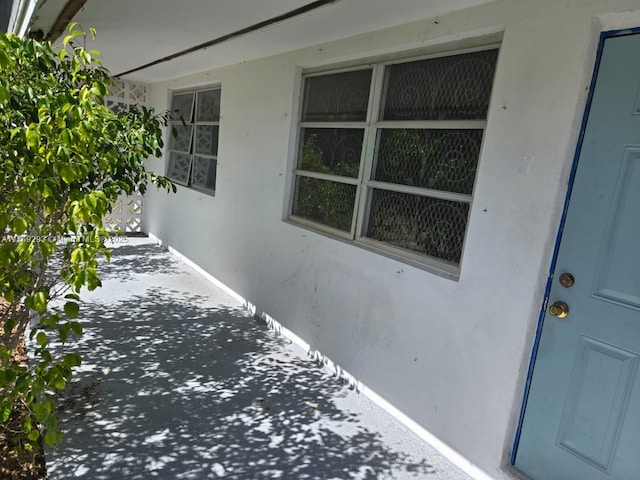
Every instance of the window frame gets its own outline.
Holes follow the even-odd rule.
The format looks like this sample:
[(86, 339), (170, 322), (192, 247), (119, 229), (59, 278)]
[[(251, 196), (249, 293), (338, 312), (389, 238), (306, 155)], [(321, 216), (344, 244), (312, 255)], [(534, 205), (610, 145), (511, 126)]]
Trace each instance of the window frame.
[[(174, 90), (170, 91), (169, 108), (168, 138), (166, 144), (167, 161), (165, 170), (166, 176), (179, 185), (211, 196), (215, 196), (217, 175), (219, 139), (219, 134), (221, 119), (221, 114), (218, 115), (218, 120), (199, 120), (198, 115), (198, 100), (200, 94), (213, 91), (220, 91), (220, 105), (222, 102), (222, 89), (221, 85), (209, 85), (206, 86), (181, 90)], [(216, 155), (213, 155), (196, 152), (196, 137), (198, 126), (213, 126), (218, 128)], [(197, 158), (204, 158), (213, 163), (215, 170), (213, 188), (207, 188), (193, 183), (194, 165)], [(193, 94), (193, 97), (189, 121), (181, 119), (173, 119), (172, 114), (172, 108), (174, 96)], [(186, 155), (190, 157), (187, 177), (186, 181), (172, 177), (169, 171), (172, 154), (177, 154)], [(180, 150), (171, 147), (173, 128), (182, 125), (191, 126), (189, 146), (189, 151)]]
[[(474, 193), (481, 161), (489, 113), (481, 120), (385, 120), (381, 118), (386, 92), (385, 76), (389, 67), (398, 64), (493, 50), (498, 51), (489, 100), (489, 105), (494, 94), (495, 74), (499, 62), (500, 43), (494, 43), (480, 46), (444, 52), (393, 58), (377, 62), (369, 62), (342, 68), (315, 69), (301, 72), (300, 97), (298, 108), (295, 155), (293, 159), (292, 178), (286, 220), (294, 224), (328, 236), (440, 275), (457, 280), (461, 271), (473, 207)], [(379, 181), (372, 178), (380, 134), (384, 129), (448, 130), (481, 130), (482, 134), (471, 192), (466, 194)], [(371, 210), (373, 189), (468, 204), (468, 210), (461, 247), (460, 259), (457, 265), (438, 258), (415, 252), (365, 236)], [(365, 122), (302, 122), (305, 106), (304, 101), (306, 78), (367, 69), (372, 69), (372, 74)], [(303, 146), (302, 137), (305, 128), (364, 128), (364, 137), (358, 177), (344, 177), (299, 169), (299, 163)], [(297, 191), (297, 180), (302, 177), (308, 177), (357, 185), (351, 229), (347, 232), (294, 214)]]
[[(366, 158), (367, 130), (370, 123), (373, 95), (371, 86), (367, 106), (367, 112), (365, 121), (359, 122), (352, 121), (334, 122), (321, 122), (317, 121), (305, 122), (301, 120), (304, 109), (304, 102), (302, 96), (304, 92), (304, 83), (306, 78), (318, 77), (330, 74), (334, 74), (365, 70), (372, 70), (372, 86), (373, 84), (374, 64), (367, 64), (358, 66), (316, 72), (309, 74), (303, 74), (302, 79), (301, 99), (299, 107), (297, 129), (296, 147), (294, 162), (293, 179), (288, 212), (288, 218), (313, 230), (319, 230), (327, 234), (347, 240), (353, 240), (356, 227), (356, 210), (354, 210), (351, 227), (348, 232), (292, 214), (296, 195), (296, 178), (301, 177), (313, 178), (347, 184), (356, 186), (355, 200), (357, 205), (362, 184), (363, 174), (362, 165)], [(298, 168), (298, 164), (303, 148), (302, 136), (304, 128), (363, 129), (363, 146), (360, 157), (360, 165), (358, 177), (349, 177), (338, 175), (315, 172)]]

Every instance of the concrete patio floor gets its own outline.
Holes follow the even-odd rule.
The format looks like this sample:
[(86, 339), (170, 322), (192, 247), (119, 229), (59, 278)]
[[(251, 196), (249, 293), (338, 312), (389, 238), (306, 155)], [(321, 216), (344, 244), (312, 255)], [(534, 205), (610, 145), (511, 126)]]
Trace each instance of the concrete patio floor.
[(86, 332), (74, 345), (83, 355), (83, 364), (60, 400), (61, 425), (66, 434), (64, 444), (46, 453), (49, 479), (211, 479), (393, 479), (465, 480), (470, 478), (380, 408), (312, 362), (302, 350), (251, 317), (243, 305), (149, 239), (129, 238), (127, 242), (114, 247), (112, 262), (103, 268), (103, 288), (84, 294), (80, 318)]

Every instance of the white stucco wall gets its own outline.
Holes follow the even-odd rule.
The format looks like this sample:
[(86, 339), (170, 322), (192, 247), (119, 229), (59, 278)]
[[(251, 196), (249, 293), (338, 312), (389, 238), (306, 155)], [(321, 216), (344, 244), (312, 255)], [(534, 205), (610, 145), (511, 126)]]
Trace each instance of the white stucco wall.
[[(177, 195), (150, 192), (145, 203), (145, 229), (166, 242), (268, 314), (286, 326), (464, 456), (496, 478), (510, 478), (504, 469), (513, 441), (531, 349), (586, 98), (600, 30), (640, 24), (638, 0), (507, 0), (340, 41), (229, 67), (152, 86), (152, 104), (159, 110), (167, 109), (168, 90), (211, 84), (222, 84), (222, 109), (217, 186), (215, 198), (180, 187)], [(403, 56), (412, 51), (446, 52), (471, 43), (489, 42), (501, 37), (501, 49), (459, 281), (453, 281), (282, 221), (284, 205), (289, 191), (301, 69), (396, 52)]]

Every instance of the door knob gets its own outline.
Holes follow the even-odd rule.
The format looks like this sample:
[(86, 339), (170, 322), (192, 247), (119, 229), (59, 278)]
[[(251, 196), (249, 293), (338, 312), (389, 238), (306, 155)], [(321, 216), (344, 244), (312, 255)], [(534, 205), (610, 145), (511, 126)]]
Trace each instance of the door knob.
[(562, 273), (559, 277), (559, 282), (563, 287), (568, 288), (573, 286), (575, 282), (575, 280), (574, 276), (570, 273), (564, 272), (566, 273)]
[(568, 315), (569, 311), (568, 305), (564, 302), (556, 301), (549, 307), (548, 311), (550, 315), (560, 318), (564, 318)]

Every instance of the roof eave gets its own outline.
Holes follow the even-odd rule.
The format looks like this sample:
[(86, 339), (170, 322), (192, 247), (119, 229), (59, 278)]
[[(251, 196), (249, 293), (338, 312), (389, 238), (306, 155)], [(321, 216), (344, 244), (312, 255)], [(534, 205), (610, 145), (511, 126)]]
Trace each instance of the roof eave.
[(6, 30), (7, 32), (16, 34), (22, 37), (26, 35), (37, 5), (38, 0), (13, 0), (11, 8), (11, 12)]

